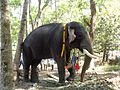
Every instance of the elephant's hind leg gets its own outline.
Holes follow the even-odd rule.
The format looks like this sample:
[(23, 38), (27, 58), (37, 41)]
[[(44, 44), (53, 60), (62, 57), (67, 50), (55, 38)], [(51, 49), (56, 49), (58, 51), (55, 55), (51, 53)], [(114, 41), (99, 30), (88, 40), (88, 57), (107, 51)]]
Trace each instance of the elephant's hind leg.
[(38, 64), (33, 64), (35, 65), (31, 65), (31, 82), (37, 83), (38, 82), (39, 82), (38, 76), (37, 67)]
[(24, 80), (25, 82), (29, 82), (30, 81), (29, 78), (29, 69), (30, 65), (25, 65), (24, 68)]
[(30, 50), (31, 49), (25, 48), (23, 51), (23, 62), (24, 60), (23, 65), (23, 67), (24, 71), (23, 69), (24, 77), (24, 81), (27, 82), (31, 80), (29, 80), (29, 76), (30, 62), (32, 57), (30, 56), (32, 56)]

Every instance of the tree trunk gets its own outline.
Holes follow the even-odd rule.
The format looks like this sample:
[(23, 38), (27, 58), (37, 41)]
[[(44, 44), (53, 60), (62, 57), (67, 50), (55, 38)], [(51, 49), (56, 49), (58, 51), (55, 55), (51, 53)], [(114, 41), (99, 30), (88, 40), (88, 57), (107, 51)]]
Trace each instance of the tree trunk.
[(107, 48), (106, 57), (106, 61), (108, 64), (109, 60), (108, 62), (109, 59), (108, 57), (109, 57), (110, 46), (108, 45), (107, 44)]
[(21, 22), (20, 30), (18, 38), (18, 42), (16, 51), (14, 60), (16, 64), (17, 78), (18, 81), (19, 79), (19, 65), (21, 54), (22, 46), (21, 48), (23, 41), (24, 37), (24, 33), (26, 29), (27, 15), (27, 13), (28, 9), (27, 11), (28, 7), (28, 0), (25, 0), (24, 3), (23, 8), (23, 12)]
[(105, 45), (104, 49), (103, 54), (102, 64), (104, 64), (106, 56), (106, 52), (107, 50)]
[(31, 0), (29, 0), (29, 16), (31, 21), (32, 31), (34, 30), (34, 26), (33, 19), (31, 13)]
[(109, 45), (105, 44), (104, 47), (103, 53), (103, 57), (102, 64), (105, 64), (103, 63), (108, 62), (108, 59), (109, 47), (106, 47)]
[[(110, 48), (111, 47), (107, 44), (104, 44), (103, 57), (102, 63), (103, 65), (106, 61), (108, 64), (108, 56)], [(107, 43), (107, 42), (106, 41), (106, 43)]]
[(12, 65), (13, 67), (12, 62), (12, 47), (11, 42), (10, 27), (10, 14), (9, 9), (8, 0), (2, 0), (1, 3), (1, 47), (2, 45), (1, 54), (1, 63), (0, 61), (1, 65), (1, 69), (0, 67), (1, 71), (0, 69), (1, 73), (0, 71), (1, 75), (0, 73), (1, 81), (0, 79), (2, 86), (1, 88), (0, 86), (0, 90), (13, 90), (13, 72)]
[(56, 21), (54, 22), (57, 22), (57, 17), (58, 19), (57, 14), (57, 1), (55, 0), (55, 19)]
[(91, 14), (90, 27), (90, 32), (89, 32), (91, 39), (92, 44), (93, 43), (95, 30), (96, 28), (96, 7), (95, 0), (90, 0), (90, 4)]
[[(0, 54), (0, 88), (2, 88), (2, 82), (1, 79), (2, 81), (2, 77), (1, 64), (1, 50), (2, 52), (1, 42), (0, 43), (0, 51), (1, 49)], [(1, 20), (0, 22), (0, 36), (1, 36)], [(1, 8), (0, 10), (0, 21), (1, 19)], [(1, 1), (0, 3), (0, 9), (1, 7)], [(0, 37), (0, 41), (1, 41), (1, 37)]]

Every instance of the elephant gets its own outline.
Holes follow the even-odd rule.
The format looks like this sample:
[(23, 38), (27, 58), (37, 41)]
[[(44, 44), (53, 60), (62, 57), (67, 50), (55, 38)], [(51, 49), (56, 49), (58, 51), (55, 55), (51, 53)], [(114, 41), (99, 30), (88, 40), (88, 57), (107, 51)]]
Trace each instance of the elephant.
[[(31, 82), (38, 82), (38, 76), (37, 67), (39, 63), (40, 63), (42, 59), (53, 58), (56, 62), (58, 67), (59, 83), (65, 83), (65, 67), (69, 62), (70, 64), (70, 51), (75, 48), (78, 48), (81, 52), (85, 54), (85, 60), (82, 69), (80, 77), (80, 81), (82, 82), (86, 71), (89, 67), (91, 60), (91, 58), (94, 58), (93, 51), (89, 35), (88, 33), (82, 24), (78, 22), (74, 21), (64, 24), (62, 23), (51, 23), (40, 26), (31, 32), (26, 38), (23, 43), (23, 55), (24, 67), (23, 71), (24, 75), (24, 81), (30, 81), (31, 79)], [(75, 71), (72, 65), (68, 70), (70, 74), (67, 78), (68, 81), (73, 80), (74, 80), (75, 76)], [(29, 77), (29, 73), (30, 67), (31, 65), (31, 69), (30, 80)], [(61, 56), (61, 51), (64, 54), (62, 55)]]

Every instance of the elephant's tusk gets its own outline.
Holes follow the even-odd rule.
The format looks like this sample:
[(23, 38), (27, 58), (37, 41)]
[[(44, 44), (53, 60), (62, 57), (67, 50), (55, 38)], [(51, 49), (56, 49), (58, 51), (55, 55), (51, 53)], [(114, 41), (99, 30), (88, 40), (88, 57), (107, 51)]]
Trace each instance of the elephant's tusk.
[(95, 53), (92, 54), (98, 57), (102, 57), (103, 56)]
[(83, 53), (92, 58), (97, 58), (97, 56), (93, 55), (88, 52), (88, 50), (84, 49), (83, 48)]

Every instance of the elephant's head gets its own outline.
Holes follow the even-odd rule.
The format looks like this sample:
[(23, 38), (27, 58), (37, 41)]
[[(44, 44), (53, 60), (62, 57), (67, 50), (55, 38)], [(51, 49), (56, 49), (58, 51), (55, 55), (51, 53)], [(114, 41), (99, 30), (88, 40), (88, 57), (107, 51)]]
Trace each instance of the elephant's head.
[(94, 58), (96, 56), (92, 55), (93, 53), (90, 39), (89, 35), (85, 29), (80, 23), (76, 22), (71, 22), (67, 24), (68, 35), (68, 39), (71, 47), (74, 48), (78, 48), (81, 52), (85, 54), (85, 59), (81, 74), (81, 81), (83, 81), (83, 79), (85, 72), (89, 67), (91, 60), (91, 58)]

